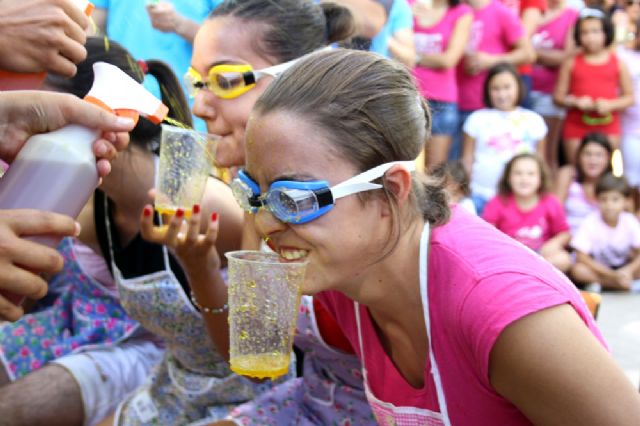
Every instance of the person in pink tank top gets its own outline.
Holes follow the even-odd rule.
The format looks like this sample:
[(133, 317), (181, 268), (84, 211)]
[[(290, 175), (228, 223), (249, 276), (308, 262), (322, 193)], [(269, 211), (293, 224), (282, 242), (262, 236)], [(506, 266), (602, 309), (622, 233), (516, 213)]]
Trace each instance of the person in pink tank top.
[(405, 67), (366, 52), (338, 50), (311, 54), (292, 66), (268, 86), (256, 103), (246, 130), (246, 164), (233, 185), (238, 202), (246, 209), (260, 233), (284, 261), (308, 259), (303, 292), (318, 297), (334, 317), (361, 361), (365, 394), (380, 425), (528, 425), (532, 424), (627, 425), (640, 424), (640, 396), (608, 353), (602, 336), (576, 288), (545, 260), (485, 222), (456, 207), (451, 209), (440, 183), (412, 172), (431, 124), (431, 113)]
[(458, 126), (458, 92), (455, 69), (463, 54), (469, 38), (472, 21), (472, 10), (468, 5), (460, 4), (458, 0), (435, 0), (432, 5), (420, 0), (413, 0), (412, 4), (414, 19), (414, 34), (417, 56), (417, 61), (413, 73), (420, 90), (424, 97), (428, 99), (433, 113), (432, 133), (425, 147), (426, 167), (431, 170), (446, 161), (453, 136)]
[(549, 8), (545, 13), (532, 38), (532, 43), (536, 51), (536, 62), (533, 67), (532, 76), (532, 90), (530, 94), (532, 101), (531, 109), (542, 115), (549, 129), (547, 139), (545, 158), (552, 172), (555, 172), (558, 166), (558, 144), (565, 110), (554, 105), (552, 94), (556, 83), (558, 70), (561, 64), (575, 53), (575, 46), (572, 29), (578, 14), (576, 10), (566, 5), (566, 0), (550, 0), (548, 4)]
[(627, 68), (609, 48), (613, 41), (614, 33), (611, 21), (600, 9), (585, 8), (581, 11), (574, 30), (574, 38), (576, 45), (582, 49), (582, 53), (577, 54), (574, 58), (565, 62), (560, 69), (553, 97), (557, 106), (568, 108), (563, 133), (565, 160), (575, 165), (577, 149), (581, 139), (585, 134), (596, 131), (606, 134), (615, 149), (619, 146), (620, 136), (619, 112), (633, 104), (634, 100), (631, 78)]

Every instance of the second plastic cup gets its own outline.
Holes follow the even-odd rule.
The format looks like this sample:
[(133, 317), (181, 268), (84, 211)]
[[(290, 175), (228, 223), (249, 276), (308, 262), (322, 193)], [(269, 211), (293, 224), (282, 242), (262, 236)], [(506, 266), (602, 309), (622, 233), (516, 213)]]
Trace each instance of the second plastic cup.
[(185, 216), (190, 216), (193, 205), (200, 203), (208, 177), (213, 171), (211, 159), (219, 138), (218, 136), (163, 124), (160, 149), (160, 159), (156, 179), (156, 188), (155, 209), (160, 213), (174, 214), (179, 207), (185, 211)]
[(293, 343), (293, 338), (307, 262), (285, 262), (280, 260), (278, 254), (255, 251), (237, 251), (225, 253), (228, 259), (229, 285), (230, 362), (231, 370), (241, 375), (259, 378), (274, 378), (288, 373)]

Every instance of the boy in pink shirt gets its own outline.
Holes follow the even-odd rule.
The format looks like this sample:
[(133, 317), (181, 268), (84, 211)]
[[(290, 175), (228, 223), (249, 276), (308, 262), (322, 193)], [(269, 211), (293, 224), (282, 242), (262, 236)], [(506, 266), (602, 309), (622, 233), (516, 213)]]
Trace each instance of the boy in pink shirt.
[(571, 271), (571, 275), (575, 281), (582, 283), (599, 282), (603, 287), (618, 290), (629, 290), (634, 279), (640, 278), (640, 223), (634, 215), (625, 211), (626, 198), (630, 195), (631, 190), (625, 178), (621, 177), (616, 177), (612, 174), (605, 174), (596, 185), (595, 191), (598, 199), (599, 211), (591, 214), (585, 218), (571, 241), (571, 246), (577, 251), (577, 260)]

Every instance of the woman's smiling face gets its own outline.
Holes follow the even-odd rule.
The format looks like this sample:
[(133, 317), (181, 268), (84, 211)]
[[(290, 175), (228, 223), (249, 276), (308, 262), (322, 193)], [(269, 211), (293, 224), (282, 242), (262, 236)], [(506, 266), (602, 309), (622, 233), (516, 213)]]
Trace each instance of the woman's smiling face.
[[(264, 208), (255, 215), (256, 227), (262, 236), (269, 237), (272, 248), (285, 259), (308, 258), (309, 264), (303, 290), (307, 295), (330, 289), (344, 289), (344, 285), (361, 281), (371, 266), (379, 257), (387, 242), (390, 230), (380, 220), (386, 205), (385, 201), (373, 191), (363, 200), (356, 195), (347, 196), (338, 200), (331, 211), (305, 224), (290, 224), (281, 222)], [(251, 117), (247, 132), (247, 171), (260, 186), (261, 192), (265, 192), (275, 180), (325, 180), (332, 186), (360, 173), (332, 144), (324, 131), (301, 116), (287, 112), (277, 111)]]
[[(191, 66), (205, 79), (212, 65), (225, 64), (250, 64), (255, 71), (276, 64), (275, 60), (264, 56), (255, 49), (257, 39), (261, 33), (258, 24), (249, 23), (230, 16), (209, 18), (199, 30), (195, 39)], [(250, 90), (233, 99), (222, 99), (205, 89), (199, 91), (195, 98), (193, 109), (194, 114), (206, 121), (208, 132), (222, 137), (216, 152), (216, 158), (218, 165), (225, 167), (240, 166), (244, 164), (244, 152), (245, 130), (250, 113), (257, 99), (273, 79), (265, 76)]]

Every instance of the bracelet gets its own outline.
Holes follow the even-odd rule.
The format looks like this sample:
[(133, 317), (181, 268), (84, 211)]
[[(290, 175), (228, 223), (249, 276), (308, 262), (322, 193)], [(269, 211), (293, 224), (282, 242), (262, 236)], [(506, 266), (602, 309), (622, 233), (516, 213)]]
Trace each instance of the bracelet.
[(193, 291), (190, 292), (190, 297), (191, 301), (195, 307), (199, 309), (202, 312), (206, 314), (220, 314), (226, 312), (229, 308), (227, 303), (225, 303), (222, 307), (218, 308), (212, 308), (204, 306), (201, 305), (197, 300)]

